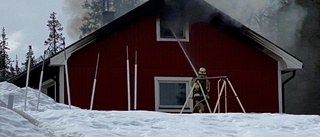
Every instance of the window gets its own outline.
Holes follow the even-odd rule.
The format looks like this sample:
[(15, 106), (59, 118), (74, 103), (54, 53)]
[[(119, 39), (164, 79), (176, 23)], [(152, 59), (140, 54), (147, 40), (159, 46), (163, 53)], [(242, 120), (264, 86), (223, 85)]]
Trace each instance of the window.
[[(155, 110), (157, 111), (170, 112), (180, 112), (185, 102), (187, 97), (189, 94), (191, 89), (190, 84), (190, 83), (192, 79), (191, 77), (155, 77)], [(192, 112), (193, 102), (191, 98), (187, 101), (187, 103), (185, 107), (184, 112)]]
[(189, 33), (188, 24), (182, 21), (177, 20), (173, 21), (166, 21), (162, 18), (161, 17), (157, 19), (156, 27), (157, 25), (157, 41), (179, 41), (188, 42), (189, 40)]
[(60, 95), (57, 95), (57, 93), (60, 94), (57, 92), (56, 87), (56, 82), (52, 79), (50, 79), (42, 83), (41, 91), (45, 94), (53, 99), (57, 102), (59, 102), (59, 98), (58, 96)]

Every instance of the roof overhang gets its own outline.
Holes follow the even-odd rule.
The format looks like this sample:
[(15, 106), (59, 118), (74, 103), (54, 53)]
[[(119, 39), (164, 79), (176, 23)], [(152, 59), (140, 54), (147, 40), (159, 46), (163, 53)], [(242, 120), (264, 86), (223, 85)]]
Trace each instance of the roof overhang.
[(56, 55), (50, 58), (50, 66), (61, 66), (65, 64), (65, 60), (69, 58), (72, 54), (73, 53), (82, 48), (88, 45), (97, 39), (94, 38), (92, 39), (84, 40), (77, 42), (76, 43), (71, 45), (67, 48), (65, 50), (65, 54), (64, 51), (62, 51)]
[(216, 25), (222, 29), (226, 32), (237, 37), (245, 36), (245, 38), (248, 38), (256, 44), (252, 44), (257, 48), (272, 58), (278, 61), (280, 65), (279, 66), (279, 70), (284, 71), (289, 71), (301, 69), (303, 68), (303, 64), (302, 61), (295, 57), (278, 46), (262, 36), (252, 30), (231, 17), (225, 13), (221, 11), (211, 4), (207, 3), (209, 5), (211, 5), (213, 9), (214, 9), (212, 14), (211, 15), (211, 22)]
[(269, 56), (276, 60), (280, 63), (279, 69), (282, 71), (290, 71), (300, 69), (304, 68), (303, 67), (303, 62), (298, 59), (284, 50), (273, 43), (264, 38), (258, 34), (249, 29), (244, 30), (246, 31), (241, 31), (244, 33), (249, 37), (259, 44), (264, 48), (260, 48), (260, 50)]
[(64, 60), (69, 58), (72, 54), (73, 53), (86, 46), (95, 41), (112, 32), (139, 16), (143, 14), (147, 11), (149, 10), (158, 9), (157, 5), (158, 6), (164, 4), (164, 0), (149, 0), (143, 4), (139, 6), (139, 7), (132, 10), (120, 17), (109, 23), (97, 30), (93, 32), (81, 39), (72, 44), (65, 49), (66, 54), (64, 54), (64, 51), (61, 51), (54, 56), (50, 58), (50, 66), (59, 66), (64, 65)]

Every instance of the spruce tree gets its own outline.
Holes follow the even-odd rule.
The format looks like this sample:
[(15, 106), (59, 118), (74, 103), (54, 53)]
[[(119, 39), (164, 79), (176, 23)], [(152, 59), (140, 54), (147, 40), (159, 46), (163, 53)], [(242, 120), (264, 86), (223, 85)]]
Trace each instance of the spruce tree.
[(33, 46), (29, 45), (29, 49), (25, 56), (26, 57), (26, 61), (23, 63), (22, 64), (22, 65), (26, 65), (25, 66), (26, 71), (28, 67), (29, 57), (30, 59), (30, 67), (34, 66), (36, 63), (36, 62), (33, 50), (32, 51), (32, 47)]
[(12, 63), (11, 61), (9, 68), (10, 71), (9, 76), (10, 78), (15, 76), (16, 74), (15, 69), (12, 64)]
[(16, 75), (20, 74), (20, 70), (18, 60), (17, 54), (16, 57), (15, 64), (16, 62), (15, 69), (15, 75)]
[(64, 44), (63, 42), (64, 38), (62, 32), (63, 28), (61, 24), (57, 19), (56, 17), (56, 13), (54, 12), (50, 14), (50, 20), (46, 21), (48, 22), (47, 26), (49, 27), (49, 37), (44, 43), (44, 45), (48, 46), (49, 54), (49, 56), (56, 54), (59, 51), (63, 49)]
[(1, 76), (0, 81), (3, 81), (8, 79), (9, 77), (10, 79), (10, 63), (12, 62), (8, 55), (7, 50), (11, 50), (8, 48), (8, 44), (7, 40), (8, 38), (6, 36), (5, 29), (3, 26), (1, 37), (2, 37), (0, 41), (0, 66)]

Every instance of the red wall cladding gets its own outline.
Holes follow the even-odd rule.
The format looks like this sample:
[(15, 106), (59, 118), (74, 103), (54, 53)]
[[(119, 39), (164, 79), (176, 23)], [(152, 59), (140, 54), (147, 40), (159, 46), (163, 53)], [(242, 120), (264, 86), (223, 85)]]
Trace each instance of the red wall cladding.
[[(138, 50), (138, 109), (143, 110), (155, 110), (154, 87), (154, 76), (184, 77), (194, 77), (195, 75), (187, 60), (177, 42), (156, 42), (156, 17), (151, 14), (136, 19), (114, 32), (109, 34), (102, 34), (104, 38), (96, 41), (76, 52), (72, 54), (68, 61), (70, 85), (72, 104), (84, 108), (89, 108), (96, 62), (98, 51), (100, 54), (100, 59), (97, 80), (94, 109), (107, 110), (127, 110), (127, 97), (126, 62), (126, 43), (129, 47), (130, 73), (131, 91), (133, 92), (134, 74), (134, 51)], [(227, 76), (232, 83), (239, 97), (247, 112), (278, 112), (277, 62), (251, 45), (247, 41), (234, 38), (211, 24), (207, 23), (195, 23), (190, 26), (190, 41), (182, 43), (188, 55), (196, 68), (205, 67), (209, 76)], [(212, 111), (216, 102), (217, 94), (217, 80), (211, 80), (210, 103)], [(234, 97), (228, 97), (228, 111), (235, 112), (242, 112)], [(228, 95), (232, 95), (232, 91), (228, 87)], [(131, 104), (133, 104), (133, 93), (131, 95)]]

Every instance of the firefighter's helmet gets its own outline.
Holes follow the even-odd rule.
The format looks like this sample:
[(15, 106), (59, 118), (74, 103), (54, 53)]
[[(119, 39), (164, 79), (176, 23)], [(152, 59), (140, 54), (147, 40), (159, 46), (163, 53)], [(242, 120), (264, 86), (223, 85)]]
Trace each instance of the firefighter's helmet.
[(198, 73), (201, 75), (205, 75), (206, 73), (206, 69), (202, 67), (200, 68)]

